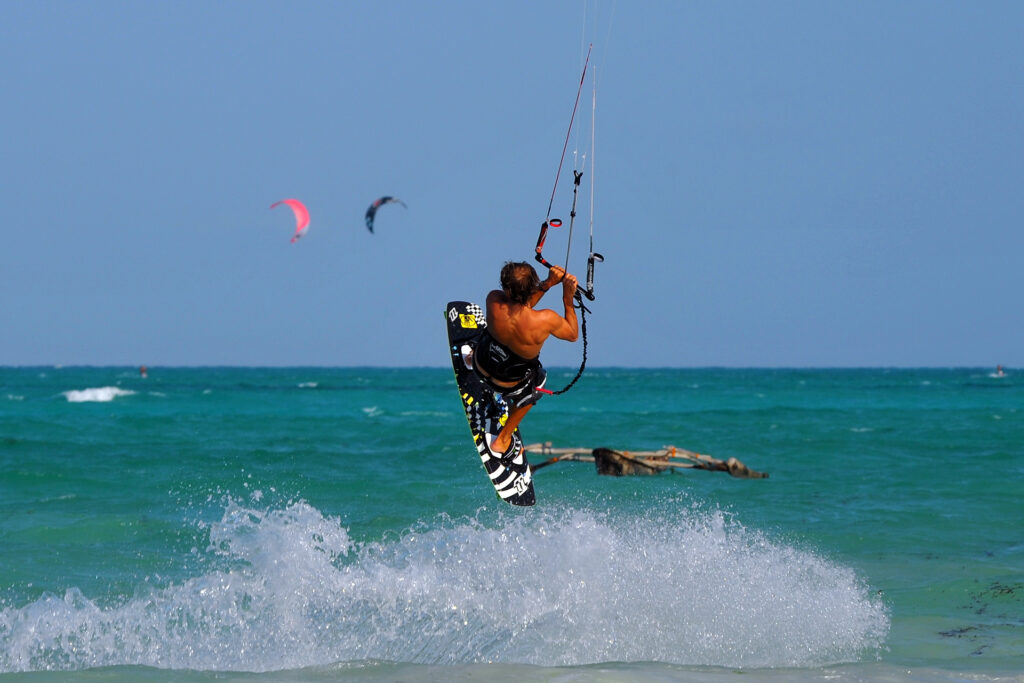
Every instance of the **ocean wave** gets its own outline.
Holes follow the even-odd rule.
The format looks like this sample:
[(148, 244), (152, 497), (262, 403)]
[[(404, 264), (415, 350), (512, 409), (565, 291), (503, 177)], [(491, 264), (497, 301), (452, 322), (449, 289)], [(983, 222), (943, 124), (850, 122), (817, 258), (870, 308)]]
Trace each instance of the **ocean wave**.
[(135, 394), (136, 392), (112, 386), (104, 386), (106, 387), (90, 388), (79, 390), (70, 390), (63, 393), (68, 402), (76, 403), (81, 402), (107, 402), (112, 401), (116, 398)]
[(281, 509), (261, 510), (231, 502), (219, 522), (209, 525), (207, 557), (221, 568), (159, 589), (144, 584), (120, 604), (104, 607), (75, 588), (42, 597), (27, 605), (0, 610), (0, 672), (138, 665), (167, 669), (267, 671), (371, 660), (425, 664), (519, 663), (546, 666), (572, 666), (608, 662), (647, 662), (734, 667), (803, 667), (873, 658), (883, 646), (889, 627), (887, 608), (850, 570), (815, 554), (773, 542), (716, 512), (684, 510), (614, 517), (580, 509), (500, 515), (493, 519), (441, 519), (379, 542), (356, 544), (341, 522), (300, 501)]
[(406, 410), (398, 413), (399, 416), (404, 417), (419, 417), (442, 418), (450, 418), (454, 413), (454, 411), (418, 410)]

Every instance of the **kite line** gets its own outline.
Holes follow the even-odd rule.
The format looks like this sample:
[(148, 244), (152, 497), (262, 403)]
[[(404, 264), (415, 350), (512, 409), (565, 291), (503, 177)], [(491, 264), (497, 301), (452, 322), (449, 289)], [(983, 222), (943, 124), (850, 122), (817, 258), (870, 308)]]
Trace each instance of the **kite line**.
[[(576, 305), (580, 310), (581, 326), (583, 341), (582, 362), (576, 375), (563, 389), (549, 392), (556, 395), (566, 393), (580, 378), (585, 370), (588, 346), (586, 322), (586, 313), (590, 311), (583, 302), (583, 296), (594, 302), (594, 263), (604, 261), (603, 256), (593, 251), (593, 174), (591, 170), (590, 205), (590, 250), (587, 262), (586, 287), (582, 290), (578, 288), (575, 295)], [(542, 224), (535, 250), (535, 259), (551, 270), (552, 266), (542, 254), (549, 227), (558, 229), (562, 224), (562, 220), (550, 218), (552, 208), (567, 149), (587, 72), (593, 45), (588, 48), (578, 88), (545, 219)], [(571, 204), (565, 271), (568, 272), (568, 265), (571, 248), (579, 186), (583, 175), (583, 170), (574, 170), (573, 199)], [(596, 112), (596, 77), (593, 85), (591, 134), (591, 157), (593, 157), (594, 127)], [(581, 166), (585, 166), (586, 154)]]

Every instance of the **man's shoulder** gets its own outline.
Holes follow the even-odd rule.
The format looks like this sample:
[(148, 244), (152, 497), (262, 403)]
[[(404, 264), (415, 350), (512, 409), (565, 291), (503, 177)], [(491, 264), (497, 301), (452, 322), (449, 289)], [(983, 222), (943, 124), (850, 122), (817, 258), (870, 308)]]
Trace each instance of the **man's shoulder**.
[(562, 318), (555, 310), (548, 308), (542, 309), (532, 309), (529, 316), (530, 324), (536, 328), (546, 333), (550, 333), (553, 328), (559, 324)]

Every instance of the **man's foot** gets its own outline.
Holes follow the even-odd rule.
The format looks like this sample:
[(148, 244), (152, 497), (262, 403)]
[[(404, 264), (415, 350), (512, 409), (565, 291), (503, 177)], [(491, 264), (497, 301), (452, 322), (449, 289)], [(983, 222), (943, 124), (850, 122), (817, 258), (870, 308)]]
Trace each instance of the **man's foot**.
[(521, 440), (517, 434), (513, 433), (512, 437), (509, 439), (509, 443), (505, 448), (501, 448), (498, 444), (499, 440), (495, 439), (487, 444), (488, 449), (492, 456), (500, 460), (503, 465), (507, 466), (511, 465), (513, 461), (523, 450), (523, 445)]
[(508, 452), (514, 445), (517, 441), (516, 434), (513, 432), (511, 437), (505, 438), (501, 433), (490, 443), (491, 452), (502, 453)]

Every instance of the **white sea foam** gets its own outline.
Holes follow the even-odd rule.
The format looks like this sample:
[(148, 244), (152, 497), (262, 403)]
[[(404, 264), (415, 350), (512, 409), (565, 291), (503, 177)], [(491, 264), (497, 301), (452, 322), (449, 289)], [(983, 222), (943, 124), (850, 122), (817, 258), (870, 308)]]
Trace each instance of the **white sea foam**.
[(259, 510), (231, 503), (220, 521), (209, 526), (208, 558), (222, 568), (159, 589), (142, 587), (122, 603), (102, 607), (75, 588), (0, 612), (0, 672), (134, 665), (172, 669), (268, 671), (372, 660), (428, 664), (513, 663), (562, 666), (614, 661), (738, 667), (802, 667), (872, 658), (883, 645), (890, 625), (885, 607), (850, 570), (806, 551), (774, 543), (715, 512), (680, 511), (612, 519), (583, 509), (508, 515), (494, 520), (446, 520), (379, 543), (356, 544), (339, 521), (300, 501), (283, 509)]
[(116, 398), (124, 396), (132, 395), (136, 392), (112, 386), (90, 388), (79, 390), (70, 390), (63, 393), (68, 402), (76, 403), (81, 402), (107, 402), (112, 401)]

